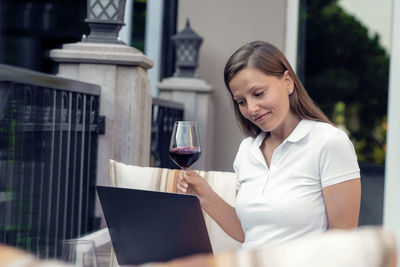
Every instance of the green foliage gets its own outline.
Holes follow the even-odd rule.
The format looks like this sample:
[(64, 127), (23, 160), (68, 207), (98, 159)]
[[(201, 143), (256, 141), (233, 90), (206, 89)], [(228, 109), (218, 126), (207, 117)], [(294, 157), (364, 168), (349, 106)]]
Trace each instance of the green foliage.
[(135, 0), (134, 3), (134, 8), (132, 34), (132, 46), (144, 52), (145, 48), (145, 35), (146, 13), (146, 0)]
[(303, 81), (310, 95), (319, 105), (326, 114), (335, 122), (337, 103), (343, 103), (345, 108), (342, 120), (349, 131), (358, 153), (359, 160), (378, 163), (384, 163), (385, 151), (384, 147), (386, 134), (374, 134), (383, 129), (381, 125), (385, 119), (387, 108), (389, 57), (385, 50), (380, 44), (378, 35), (370, 36), (367, 28), (351, 15), (339, 6), (336, 0), (313, 0), (307, 2), (303, 8), (301, 16), (306, 24), (305, 29), (305, 56), (303, 53), (304, 67), (304, 76)]

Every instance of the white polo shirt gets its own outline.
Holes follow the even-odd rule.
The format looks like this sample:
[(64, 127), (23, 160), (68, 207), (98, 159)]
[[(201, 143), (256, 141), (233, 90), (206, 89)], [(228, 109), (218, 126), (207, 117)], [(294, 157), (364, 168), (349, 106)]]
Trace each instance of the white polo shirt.
[(234, 169), (237, 175), (237, 185), (238, 193), (236, 201), (236, 212), (241, 222), (245, 235), (245, 240), (241, 247), (251, 249), (256, 249), (266, 245), (274, 245), (309, 234), (319, 234), (327, 230), (328, 223), (322, 191), (323, 187), (328, 186), (352, 179), (360, 178), (360, 172), (354, 148), (347, 135), (341, 130), (329, 124), (308, 120), (301, 120), (297, 126), (284, 142), (277, 147), (273, 153), (269, 169), (260, 148), (266, 134), (262, 132), (255, 138), (250, 137), (243, 140), (240, 146), (234, 162)]

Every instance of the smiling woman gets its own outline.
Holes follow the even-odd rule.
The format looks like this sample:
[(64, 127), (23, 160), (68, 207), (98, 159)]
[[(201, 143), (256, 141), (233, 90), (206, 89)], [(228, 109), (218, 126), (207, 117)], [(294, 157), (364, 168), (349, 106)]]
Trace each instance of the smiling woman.
[(233, 165), (237, 176), (237, 195), (235, 209), (216, 196), (207, 183), (194, 172), (187, 172), (182, 174), (177, 187), (181, 194), (190, 191), (199, 197), (203, 208), (230, 236), (243, 243), (242, 248), (257, 249), (264, 246), (280, 244), (303, 236), (321, 234), (329, 229), (340, 228), (346, 229), (357, 227), (360, 203), (360, 173), (354, 148), (346, 134), (332, 124), (313, 102), (281, 51), (267, 42), (255, 41), (242, 46), (231, 56), (226, 65), (224, 76), (226, 86), (231, 95), (236, 115), (241, 128), (249, 137), (243, 140), (240, 146)]

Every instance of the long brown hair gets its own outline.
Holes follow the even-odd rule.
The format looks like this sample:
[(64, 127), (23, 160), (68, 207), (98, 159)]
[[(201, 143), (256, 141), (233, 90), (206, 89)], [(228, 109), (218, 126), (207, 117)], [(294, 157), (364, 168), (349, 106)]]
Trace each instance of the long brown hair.
[(236, 117), (240, 127), (246, 135), (254, 137), (258, 135), (261, 130), (254, 124), (243, 116), (240, 111), (238, 105), (234, 99), (229, 84), (233, 77), (240, 71), (246, 68), (254, 68), (266, 74), (281, 78), (286, 70), (288, 71), (290, 76), (294, 82), (294, 92), (289, 96), (290, 106), (290, 110), (301, 119), (307, 119), (317, 121), (326, 122), (332, 124), (323, 112), (315, 105), (284, 55), (278, 48), (268, 42), (260, 41), (253, 41), (241, 47), (231, 56), (226, 64), (224, 71), (224, 76), (225, 84), (232, 97), (232, 100)]

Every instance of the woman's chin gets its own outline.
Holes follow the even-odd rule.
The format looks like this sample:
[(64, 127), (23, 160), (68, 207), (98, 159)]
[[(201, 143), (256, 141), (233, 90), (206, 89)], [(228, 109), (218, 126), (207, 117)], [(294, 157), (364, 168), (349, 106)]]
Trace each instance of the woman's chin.
[(257, 127), (258, 127), (262, 130), (261, 131), (265, 132), (269, 132), (273, 130), (275, 127), (272, 126), (268, 124), (264, 123), (265, 124), (259, 124), (257, 125), (256, 123)]

